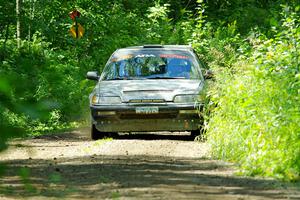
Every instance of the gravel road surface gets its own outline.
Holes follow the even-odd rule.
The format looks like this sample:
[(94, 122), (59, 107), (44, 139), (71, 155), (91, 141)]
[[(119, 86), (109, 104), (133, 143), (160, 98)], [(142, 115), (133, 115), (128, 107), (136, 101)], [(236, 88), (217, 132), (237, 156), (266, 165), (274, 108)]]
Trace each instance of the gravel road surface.
[(0, 199), (209, 199), (220, 200), (234, 199), (238, 200), (257, 199), (300, 199), (300, 191), (299, 184), (290, 184), (270, 179), (252, 178), (237, 176), (235, 166), (231, 163), (210, 159), (209, 154), (209, 147), (207, 143), (193, 141), (187, 133), (153, 133), (125, 134), (115, 135), (111, 138), (95, 141), (89, 140), (88, 129), (80, 129), (66, 133), (52, 134), (32, 139), (12, 141), (9, 149), (0, 154), (0, 164), (6, 164), (5, 168), (0, 170), (3, 174), (0, 178)]

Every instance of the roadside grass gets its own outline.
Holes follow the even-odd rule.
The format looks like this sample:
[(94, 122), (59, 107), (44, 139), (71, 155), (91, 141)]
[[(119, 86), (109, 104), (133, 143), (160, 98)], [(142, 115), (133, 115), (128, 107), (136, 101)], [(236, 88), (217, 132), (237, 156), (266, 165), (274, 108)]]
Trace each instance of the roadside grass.
[(104, 144), (113, 140), (113, 138), (111, 138), (107, 137), (102, 139), (94, 141), (92, 144), (93, 145), (88, 146), (82, 150), (84, 151), (84, 152), (88, 154), (89, 153), (93, 151), (93, 149), (97, 148), (97, 149)]
[(111, 198), (114, 199), (120, 199), (121, 196), (119, 192), (117, 191), (115, 191), (111, 193)]
[[(265, 36), (255, 37), (249, 37), (253, 47), (247, 59), (242, 55), (229, 68), (221, 70), (219, 66), (211, 66), (217, 70), (214, 84), (208, 94), (213, 106), (208, 120), (206, 124), (208, 141), (212, 148), (212, 155), (217, 158), (236, 162), (240, 166), (242, 174), (250, 176), (266, 176), (291, 181), (300, 181), (300, 101), (299, 97), (300, 87), (299, 62), (300, 53), (299, 49), (300, 33), (300, 29), (296, 25), (299, 20), (293, 13), (282, 21), (284, 29), (273, 38), (269, 39)], [(292, 44), (291, 41), (299, 41)]]

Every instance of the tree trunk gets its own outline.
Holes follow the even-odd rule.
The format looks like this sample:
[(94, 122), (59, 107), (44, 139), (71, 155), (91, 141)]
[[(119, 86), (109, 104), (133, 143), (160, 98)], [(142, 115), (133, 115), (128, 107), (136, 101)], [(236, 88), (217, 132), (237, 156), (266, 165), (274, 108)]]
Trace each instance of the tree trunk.
[(20, 22), (20, 16), (21, 4), (22, 0), (16, 0), (16, 14), (17, 22), (16, 31), (17, 43), (17, 47), (20, 48), (21, 41), (20, 38), (21, 32), (20, 28), (21, 30), (20, 25), (21, 27)]
[(35, 9), (35, 0), (29, 0), (29, 16), (28, 31), (28, 41), (31, 41), (32, 29), (32, 25), (34, 17)]

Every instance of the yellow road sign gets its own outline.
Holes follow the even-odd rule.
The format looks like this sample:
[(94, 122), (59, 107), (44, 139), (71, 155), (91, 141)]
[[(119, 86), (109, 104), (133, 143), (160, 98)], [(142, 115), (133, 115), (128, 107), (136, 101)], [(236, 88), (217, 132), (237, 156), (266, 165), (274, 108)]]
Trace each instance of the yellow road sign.
[(77, 35), (76, 32), (76, 23), (74, 23), (71, 27), (69, 31), (71, 35), (75, 38), (81, 38), (83, 36), (84, 32), (84, 28), (78, 23), (77, 24)]

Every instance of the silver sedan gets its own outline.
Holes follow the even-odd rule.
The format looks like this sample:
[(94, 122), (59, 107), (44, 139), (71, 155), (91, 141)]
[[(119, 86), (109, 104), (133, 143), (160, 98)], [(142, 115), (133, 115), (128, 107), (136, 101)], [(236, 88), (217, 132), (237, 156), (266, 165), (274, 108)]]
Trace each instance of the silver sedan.
[(192, 48), (188, 46), (176, 45), (144, 45), (146, 46), (131, 47), (120, 49), (114, 52), (108, 61), (100, 77), (97, 72), (93, 71), (87, 73), (87, 78), (98, 82), (90, 96), (91, 122), (92, 126), (91, 131), (91, 135), (92, 139), (98, 139), (112, 132), (130, 132), (163, 131), (190, 131), (194, 135), (199, 134), (199, 130), (203, 122), (199, 114), (199, 110), (201, 111), (202, 102), (198, 100), (198, 95), (203, 90), (204, 84), (204, 79), (201, 72), (202, 66)]

